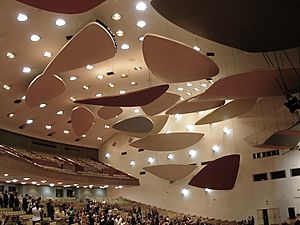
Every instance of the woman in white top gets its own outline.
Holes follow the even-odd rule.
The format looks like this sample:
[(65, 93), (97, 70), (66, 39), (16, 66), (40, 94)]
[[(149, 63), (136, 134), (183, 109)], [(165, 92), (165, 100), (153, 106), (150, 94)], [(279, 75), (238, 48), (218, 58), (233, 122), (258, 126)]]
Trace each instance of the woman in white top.
[(42, 221), (42, 208), (40, 207), (38, 202), (36, 202), (34, 207), (32, 208), (32, 212), (33, 216), (32, 219), (33, 225)]

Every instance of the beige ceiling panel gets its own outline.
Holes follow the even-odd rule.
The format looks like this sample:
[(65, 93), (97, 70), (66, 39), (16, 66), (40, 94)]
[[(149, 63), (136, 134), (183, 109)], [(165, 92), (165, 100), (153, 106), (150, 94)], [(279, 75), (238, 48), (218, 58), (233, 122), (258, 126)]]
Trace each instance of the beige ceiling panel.
[(105, 120), (107, 120), (112, 119), (118, 116), (123, 112), (122, 108), (118, 107), (114, 107), (104, 106), (99, 109), (97, 113), (99, 117)]
[(129, 118), (116, 123), (112, 127), (117, 130), (123, 132), (142, 133), (146, 133), (150, 132), (153, 128), (153, 124), (151, 120), (145, 117), (139, 116), (137, 117)]
[(138, 148), (142, 148), (147, 150), (158, 151), (167, 151), (178, 150), (189, 147), (197, 143), (204, 135), (205, 134), (199, 133), (193, 133), (190, 132), (186, 133), (174, 133), (164, 134), (166, 133), (147, 136), (136, 141), (130, 144), (130, 146)]
[(145, 170), (163, 179), (165, 179), (171, 181), (176, 181), (182, 179), (187, 176), (198, 167), (195, 165), (189, 165), (173, 164), (169, 164), (167, 165), (159, 165), (142, 168)]
[(155, 76), (160, 80), (164, 82), (172, 83), (192, 81), (195, 81), (215, 76), (219, 73), (219, 68), (211, 59), (190, 47), (182, 43), (172, 40), (168, 38), (153, 34), (147, 34), (143, 41), (143, 47), (142, 45), (144, 59), (148, 67)]
[(106, 60), (111, 58), (115, 55), (116, 51), (115, 45), (110, 33), (106, 30), (103, 26), (96, 22), (91, 22), (81, 29), (61, 50), (53, 59), (48, 65), (44, 71), (43, 74), (48, 76), (49, 75), (57, 74), (68, 71), (76, 69), (88, 65), (92, 65)]
[(71, 117), (72, 127), (75, 134), (79, 137), (80, 137), (88, 131), (91, 127), (93, 125), (94, 119), (93, 113), (85, 107), (79, 106), (80, 107), (75, 107), (72, 111)]
[(247, 112), (254, 106), (256, 102), (256, 98), (254, 99), (241, 99), (235, 100), (217, 109), (211, 113), (202, 118), (195, 123), (195, 125), (201, 125), (210, 124), (223, 121), (229, 119), (236, 117), (243, 114)]
[(46, 103), (50, 100), (60, 95), (65, 91), (66, 85), (63, 80), (59, 77), (55, 75), (53, 76), (49, 76), (37, 75), (33, 80), (28, 87), (26, 91), (26, 97), (25, 101), (27, 106), (34, 107), (38, 106), (42, 103)]
[(180, 98), (180, 96), (179, 95), (168, 92), (166, 92), (160, 97), (151, 103), (147, 105), (141, 107), (144, 112), (149, 116), (153, 116), (158, 114), (164, 111), (174, 105)]

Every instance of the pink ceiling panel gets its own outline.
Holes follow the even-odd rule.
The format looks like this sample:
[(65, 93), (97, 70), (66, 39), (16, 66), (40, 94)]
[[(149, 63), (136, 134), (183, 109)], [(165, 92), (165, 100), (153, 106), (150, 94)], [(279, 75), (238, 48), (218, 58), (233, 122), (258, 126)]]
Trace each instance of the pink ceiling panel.
[(136, 91), (121, 95), (92, 98), (76, 100), (75, 102), (77, 103), (86, 104), (97, 105), (108, 106), (127, 107), (131, 107), (147, 105), (155, 100), (165, 93), (168, 89), (170, 85), (161, 85), (159, 86), (151, 87), (149, 88)]
[(59, 77), (55, 75), (53, 76), (49, 76), (37, 75), (33, 80), (28, 87), (26, 91), (26, 97), (25, 102), (27, 106), (34, 107), (38, 106), (42, 103), (46, 103), (56, 97), (62, 94), (65, 90), (66, 86), (63, 80)]
[(91, 22), (84, 27), (68, 42), (64, 46), (48, 65), (45, 69), (43, 73), (45, 75), (50, 75), (57, 74), (68, 71), (80, 68), (90, 64), (90, 65), (101, 62), (111, 58), (115, 55), (116, 51), (115, 45), (113, 39), (108, 31), (103, 26), (96, 22)]
[(169, 108), (177, 102), (180, 98), (180, 96), (179, 95), (168, 92), (166, 92), (160, 97), (151, 103), (141, 107), (144, 112), (149, 116), (153, 116), (158, 114), (164, 111)]
[(199, 172), (193, 177), (189, 183), (189, 185), (202, 188), (207, 188), (215, 190), (229, 190), (233, 188), (237, 178), (240, 162), (240, 155), (234, 154), (235, 155), (230, 155), (219, 158), (213, 161), (208, 164)]
[(198, 100), (194, 98), (191, 98), (180, 102), (168, 110), (167, 110), (166, 114), (172, 115), (177, 114), (184, 114), (191, 113), (208, 110), (211, 109), (221, 106), (225, 104), (225, 102), (224, 100), (220, 100), (202, 101), (198, 101)]
[(44, 10), (52, 12), (68, 14), (72, 14), (81, 13), (88, 11), (96, 7), (105, 1), (106, 0), (16, 0), (30, 6)]
[[(265, 70), (250, 72), (243, 73), (230, 76), (221, 79), (217, 81), (209, 88), (204, 93), (197, 96), (196, 99), (202, 100), (207, 99), (216, 99), (223, 100), (247, 98), (265, 97), (274, 96), (279, 96), (284, 94), (281, 89), (279, 84), (283, 85), (282, 79), (280, 73), (277, 69), (272, 69), (268, 70)], [(283, 78), (288, 90), (294, 90), (298, 88), (300, 84), (300, 78), (293, 69), (289, 68), (290, 69), (282, 69)], [(300, 69), (297, 68), (298, 74), (300, 73)]]
[(233, 47), (252, 52), (257, 52), (274, 51), (300, 46), (300, 33), (295, 31), (300, 25), (300, 14), (297, 12), (300, 6), (298, 1), (290, 1), (287, 5), (285, 0), (263, 0), (253, 0), (249, 1), (233, 0), (226, 1), (220, 0), (184, 0), (179, 1), (171, 0), (152, 0), (151, 4), (156, 11), (171, 22), (192, 33), (217, 42)]
[(147, 34), (144, 38), (142, 47), (144, 59), (148, 67), (153, 74), (160, 80), (164, 82), (170, 83), (174, 83), (191, 81), (195, 81), (215, 76), (219, 73), (219, 68), (211, 59), (190, 47), (182, 43), (157, 35), (151, 34)]
[(114, 107), (104, 106), (99, 109), (97, 113), (99, 117), (105, 120), (108, 120), (114, 118), (118, 116), (123, 112), (122, 108), (118, 107)]
[(88, 131), (91, 127), (93, 125), (94, 119), (93, 113), (85, 107), (79, 106), (80, 107), (75, 107), (72, 111), (71, 117), (72, 127), (75, 134), (79, 137), (80, 137)]

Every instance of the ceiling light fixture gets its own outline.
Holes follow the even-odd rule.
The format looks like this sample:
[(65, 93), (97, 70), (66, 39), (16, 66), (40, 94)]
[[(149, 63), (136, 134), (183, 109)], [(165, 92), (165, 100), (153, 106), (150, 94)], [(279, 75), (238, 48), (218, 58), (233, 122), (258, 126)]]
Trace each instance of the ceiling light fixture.
[(111, 157), (111, 154), (110, 153), (106, 153), (105, 156), (107, 159)]
[(8, 85), (4, 84), (3, 87), (5, 90), (10, 90), (12, 88)]
[(121, 78), (127, 78), (129, 76), (127, 74), (123, 74), (122, 73)]
[(84, 90), (87, 90), (91, 87), (89, 86), (85, 85), (82, 87)]
[(127, 92), (124, 90), (120, 90), (119, 94), (120, 93), (121, 94), (125, 94)]
[(42, 108), (44, 108), (48, 105), (45, 103), (41, 103), (39, 107)]
[(31, 35), (30, 39), (32, 40), (30, 41), (36, 42), (40, 40), (42, 38), (38, 35), (34, 34), (32, 35)]
[(7, 58), (9, 59), (13, 59), (15, 56), (15, 54), (11, 52), (7, 52), (6, 55)]
[(26, 181), (31, 180), (29, 179), (31, 178), (27, 177), (22, 178)]
[(68, 130), (64, 130), (64, 134), (69, 134), (70, 131)]
[(177, 90), (178, 91), (182, 91), (185, 90), (181, 87), (178, 87)]
[(108, 86), (112, 88), (116, 85), (113, 83), (109, 83)]
[(97, 137), (98, 142), (99, 141), (102, 141), (104, 139), (101, 137)]
[(109, 125), (105, 125), (104, 127), (105, 129), (109, 129), (111, 127)]
[(135, 24), (139, 27), (142, 28), (146, 27), (147, 23), (145, 21), (141, 20), (142, 21), (139, 21)]
[(86, 69), (90, 70), (94, 68), (93, 65), (86, 65)]
[(116, 13), (112, 15), (112, 19), (117, 21), (121, 19), (122, 18), (120, 14), (118, 13)]
[(200, 48), (198, 46), (194, 46), (193, 49), (197, 51), (200, 51)]
[(131, 160), (129, 163), (130, 166), (135, 166), (136, 165), (135, 161)]
[(48, 51), (45, 51), (43, 54), (44, 57), (50, 58), (52, 55), (52, 53)]
[(169, 160), (173, 160), (174, 159), (174, 155), (171, 153), (170, 152), (167, 156), (168, 161)]
[(137, 39), (142, 42), (144, 40), (144, 36), (142, 36)]
[(64, 26), (66, 23), (66, 21), (60, 18), (56, 20), (55, 24), (58, 26)]
[(104, 78), (104, 75), (99, 75), (98, 74), (97, 79), (101, 79), (100, 80)]
[(137, 82), (134, 81), (132, 82), (131, 83), (132, 86), (137, 85)]
[(28, 20), (28, 16), (22, 13), (19, 13), (17, 17), (15, 18), (20, 22), (24, 22)]
[(139, 113), (140, 111), (141, 110), (137, 108), (135, 109), (134, 110), (135, 113)]
[(116, 30), (116, 35), (120, 37), (124, 35), (126, 33), (122, 30), (118, 30), (117, 32)]
[(127, 44), (122, 44), (121, 47), (121, 49), (125, 50), (129, 49), (129, 45)]
[(60, 115), (61, 115), (65, 112), (62, 110), (59, 111), (55, 114)]
[(226, 126), (223, 130), (224, 134), (228, 134), (227, 135), (231, 133), (231, 129), (227, 127)]
[(150, 164), (154, 163), (155, 159), (153, 157), (149, 157), (147, 160), (148, 163)]
[(73, 96), (71, 98), (70, 96), (70, 101), (72, 101), (72, 102), (77, 100), (77, 97)]
[(189, 82), (185, 85), (188, 87), (191, 87), (192, 85), (193, 84)]
[(103, 95), (101, 93), (97, 93), (95, 96), (97, 97), (101, 97)]
[(192, 158), (196, 156), (197, 154), (196, 150), (192, 149), (188, 151), (190, 152), (188, 153), (191, 158), (192, 156)]
[(212, 148), (212, 149), (214, 152), (218, 152), (220, 149), (221, 148), (217, 145), (213, 145)]
[(10, 118), (14, 117), (14, 113), (9, 113), (7, 116)]
[(23, 67), (23, 70), (22, 68), (23, 73), (30, 73), (31, 72), (31, 68), (26, 66), (27, 67)]
[(136, 10), (140, 11), (144, 11), (147, 7), (147, 5), (143, 2), (138, 2), (136, 5)]
[(27, 125), (29, 125), (33, 123), (33, 119), (28, 119), (26, 122)]
[(51, 125), (47, 125), (44, 127), (48, 130), (49, 130), (53, 127)]
[(142, 70), (142, 67), (140, 66), (136, 66), (135, 65), (134, 70), (138, 71)]

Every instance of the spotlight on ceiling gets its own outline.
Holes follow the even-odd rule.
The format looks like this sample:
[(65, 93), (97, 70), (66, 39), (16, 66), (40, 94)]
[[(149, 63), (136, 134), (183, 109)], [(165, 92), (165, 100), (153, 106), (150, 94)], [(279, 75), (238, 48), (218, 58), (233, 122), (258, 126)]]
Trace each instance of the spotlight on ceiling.
[(297, 110), (300, 109), (300, 101), (297, 97), (293, 96), (291, 96), (287, 99), (289, 100), (285, 103), (284, 104), (289, 110), (292, 114), (293, 113)]

